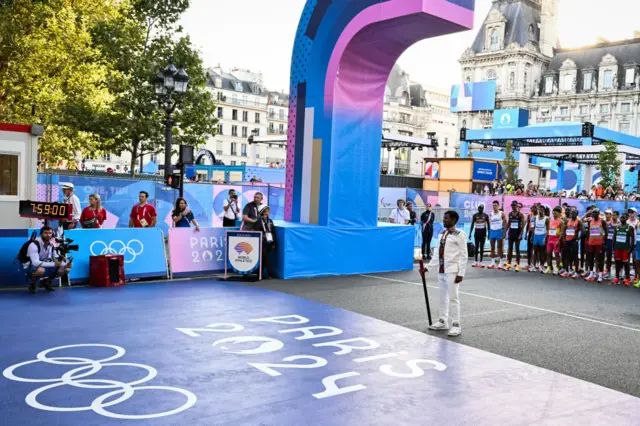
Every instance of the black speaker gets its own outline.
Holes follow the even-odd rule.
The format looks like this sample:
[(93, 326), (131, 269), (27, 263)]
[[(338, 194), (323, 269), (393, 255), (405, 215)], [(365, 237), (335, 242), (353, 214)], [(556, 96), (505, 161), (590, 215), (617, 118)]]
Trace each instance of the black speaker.
[(594, 126), (593, 124), (589, 122), (585, 122), (582, 126), (582, 137), (593, 137), (594, 135)]
[(179, 163), (183, 165), (192, 165), (195, 163), (194, 154), (194, 147), (190, 145), (180, 145), (179, 152)]
[(120, 280), (120, 260), (117, 258), (109, 258), (108, 262), (109, 280), (110, 283), (118, 283)]
[(467, 133), (467, 129), (463, 127), (463, 128), (460, 129), (460, 141), (466, 141)]

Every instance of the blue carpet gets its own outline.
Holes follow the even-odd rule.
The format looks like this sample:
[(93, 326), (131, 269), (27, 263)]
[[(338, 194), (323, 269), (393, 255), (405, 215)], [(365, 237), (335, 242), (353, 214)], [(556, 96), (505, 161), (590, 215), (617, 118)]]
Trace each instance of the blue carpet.
[(108, 425), (125, 423), (171, 425), (420, 425), (429, 423), (450, 424), (633, 424), (640, 416), (640, 399), (510, 359), (343, 310), (282, 293), (227, 283), (202, 280), (138, 285), (106, 289), (76, 288), (32, 295), (16, 291), (0, 293), (0, 306), (5, 326), (0, 331), (0, 370), (5, 370), (0, 378), (0, 425)]

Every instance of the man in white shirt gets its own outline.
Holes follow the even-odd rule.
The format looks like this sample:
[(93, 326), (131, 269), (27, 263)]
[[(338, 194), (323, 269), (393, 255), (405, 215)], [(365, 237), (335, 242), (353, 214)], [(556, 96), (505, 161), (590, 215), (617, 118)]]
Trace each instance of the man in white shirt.
[(223, 227), (235, 227), (237, 219), (240, 217), (240, 210), (238, 204), (238, 197), (234, 190), (230, 189), (228, 195), (228, 199), (224, 201), (223, 208), (224, 208), (223, 223)]
[(74, 183), (64, 182), (66, 183), (60, 183), (65, 197), (63, 200), (63, 203), (72, 205), (72, 221), (62, 221), (60, 222), (64, 230), (71, 229), (75, 229), (79, 221), (82, 211), (81, 204), (79, 199), (74, 193)]
[[(460, 216), (454, 211), (449, 211), (444, 214), (443, 221), (444, 230), (439, 234), (439, 242), (436, 248), (434, 259), (430, 265), (437, 267), (440, 298), (439, 320), (430, 326), (430, 330), (449, 330), (448, 335), (453, 337), (461, 335), (460, 316), (459, 287), (465, 275), (468, 255), (466, 236), (463, 230), (455, 228)], [(450, 329), (449, 325), (449, 316), (451, 312), (452, 325)]]
[(26, 257), (19, 260), (23, 262), (23, 268), (28, 275), (29, 281), (29, 293), (36, 293), (36, 284), (40, 279), (43, 287), (48, 291), (55, 291), (51, 284), (54, 279), (68, 274), (72, 267), (71, 263), (68, 264), (59, 260), (57, 251), (53, 244), (53, 229), (46, 225), (40, 229), (40, 237), (35, 239), (27, 246)]
[(409, 211), (405, 209), (405, 201), (401, 199), (397, 201), (397, 208), (392, 211), (389, 217), (391, 223), (403, 224), (404, 225), (409, 224), (410, 219), (410, 215)]

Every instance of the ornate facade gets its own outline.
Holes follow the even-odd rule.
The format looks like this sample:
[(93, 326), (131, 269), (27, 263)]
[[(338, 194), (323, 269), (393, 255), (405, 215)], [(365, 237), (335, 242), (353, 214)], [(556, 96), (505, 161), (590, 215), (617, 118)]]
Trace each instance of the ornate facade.
[[(492, 8), (479, 31), (472, 46), (465, 50), (460, 59), (463, 82), (497, 80), (496, 109), (521, 108), (529, 110), (530, 124), (561, 121), (580, 122), (591, 122), (600, 126), (635, 135), (639, 135), (638, 106), (640, 95), (640, 37), (617, 42), (604, 42), (591, 46), (574, 49), (558, 49), (557, 12), (558, 0), (494, 0)], [(493, 111), (459, 113), (459, 126), (475, 129), (492, 127)]]

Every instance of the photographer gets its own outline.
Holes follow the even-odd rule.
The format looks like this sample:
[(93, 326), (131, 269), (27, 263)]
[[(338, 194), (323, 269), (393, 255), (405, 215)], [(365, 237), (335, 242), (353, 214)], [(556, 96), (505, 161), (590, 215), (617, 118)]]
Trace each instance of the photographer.
[(228, 199), (224, 201), (224, 205), (223, 206), (224, 210), (223, 223), (223, 227), (236, 227), (236, 222), (240, 214), (240, 210), (238, 204), (238, 197), (234, 190), (229, 190), (229, 195)]
[(41, 285), (48, 291), (54, 291), (52, 284), (54, 279), (68, 274), (72, 267), (71, 263), (68, 264), (61, 260), (57, 249), (53, 243), (53, 229), (46, 225), (40, 229), (40, 237), (33, 240), (26, 246), (26, 253), (21, 252), (19, 257), (25, 272), (29, 281), (29, 293), (36, 294), (36, 286), (38, 281), (41, 281)]

